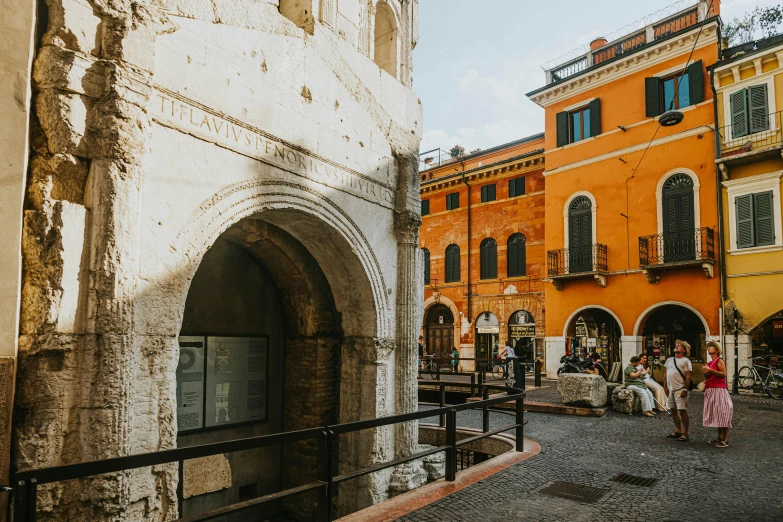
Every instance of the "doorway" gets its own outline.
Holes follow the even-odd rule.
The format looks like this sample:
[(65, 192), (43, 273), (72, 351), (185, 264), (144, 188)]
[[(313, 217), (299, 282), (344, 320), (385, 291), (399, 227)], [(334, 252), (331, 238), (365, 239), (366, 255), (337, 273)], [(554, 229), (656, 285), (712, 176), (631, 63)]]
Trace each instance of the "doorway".
[(447, 305), (437, 304), (430, 308), (427, 314), (426, 337), (425, 353), (435, 356), (435, 362), (443, 369), (450, 369), (450, 355), (455, 346), (454, 341), (454, 319), (453, 314)]
[(695, 259), (696, 240), (695, 235), (694, 200), (693, 181), (687, 174), (675, 174), (666, 180), (663, 189), (663, 200), (664, 262), (668, 263)]
[(592, 203), (589, 198), (583, 196), (579, 196), (572, 201), (569, 207), (569, 273), (573, 273), (588, 272), (593, 270), (593, 256)]

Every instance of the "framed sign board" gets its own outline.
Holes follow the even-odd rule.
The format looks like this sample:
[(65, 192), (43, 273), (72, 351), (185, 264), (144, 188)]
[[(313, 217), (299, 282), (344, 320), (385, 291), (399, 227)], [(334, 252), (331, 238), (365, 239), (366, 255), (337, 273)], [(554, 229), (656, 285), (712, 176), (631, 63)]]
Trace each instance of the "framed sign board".
[(179, 432), (266, 420), (267, 414), (267, 385), (268, 337), (183, 336), (179, 338), (180, 358), (177, 370), (177, 416)]

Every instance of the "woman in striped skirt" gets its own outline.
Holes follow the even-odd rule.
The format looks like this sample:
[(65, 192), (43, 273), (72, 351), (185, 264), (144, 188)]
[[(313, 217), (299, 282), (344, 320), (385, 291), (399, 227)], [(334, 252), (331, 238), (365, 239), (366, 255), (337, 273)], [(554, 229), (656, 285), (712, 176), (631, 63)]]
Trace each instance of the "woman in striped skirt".
[(726, 366), (724, 360), (720, 357), (722, 352), (720, 347), (717, 343), (709, 342), (706, 347), (711, 360), (702, 368), (706, 377), (703, 416), (703, 423), (704, 427), (718, 428), (718, 438), (708, 442), (722, 448), (728, 447), (728, 437), (733, 415), (733, 405), (727, 388), (726, 375)]

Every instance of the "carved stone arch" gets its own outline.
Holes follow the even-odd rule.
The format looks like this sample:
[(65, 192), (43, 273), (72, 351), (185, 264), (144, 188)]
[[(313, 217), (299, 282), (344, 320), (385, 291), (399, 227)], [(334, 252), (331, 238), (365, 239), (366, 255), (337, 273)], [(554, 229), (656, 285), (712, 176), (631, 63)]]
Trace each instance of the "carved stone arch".
[(346, 336), (391, 338), (395, 336), (391, 321), (391, 306), (388, 300), (389, 293), (378, 261), (368, 241), (357, 225), (338, 205), (316, 191), (298, 184), (280, 181), (247, 180), (227, 187), (202, 204), (189, 218), (188, 223), (174, 239), (171, 246), (173, 250), (183, 252), (183, 266), (177, 267), (182, 281), (180, 295), (169, 300), (181, 322), (184, 303), (190, 283), (205, 253), (220, 236), (233, 225), (251, 216), (267, 221), (290, 234), (306, 247), (317, 241), (329, 246), (310, 249), (332, 288), (336, 305), (343, 317), (343, 328)]
[(385, 0), (379, 0), (375, 5), (373, 21), (373, 59), (380, 68), (399, 80), (400, 76), (402, 52), (400, 44), (402, 28), (400, 13), (395, 8), (394, 2), (389, 2)]

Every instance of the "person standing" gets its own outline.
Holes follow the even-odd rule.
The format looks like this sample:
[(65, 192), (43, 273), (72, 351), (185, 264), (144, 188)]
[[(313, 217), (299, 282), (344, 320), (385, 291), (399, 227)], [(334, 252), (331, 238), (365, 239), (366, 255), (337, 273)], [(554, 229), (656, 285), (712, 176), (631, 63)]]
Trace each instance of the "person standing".
[(703, 424), (705, 428), (717, 428), (719, 437), (708, 442), (722, 448), (728, 446), (728, 437), (733, 415), (733, 404), (727, 386), (725, 361), (721, 358), (722, 350), (717, 343), (709, 342), (706, 347), (711, 360), (702, 368), (706, 377), (703, 416)]
[(418, 341), (418, 360), (419, 368), (422, 368), (424, 353), (424, 343), (423, 345), (424, 338), (423, 336), (419, 336)]
[(675, 432), (666, 436), (684, 442), (689, 440), (689, 418), (687, 410), (692, 369), (691, 361), (685, 356), (690, 349), (690, 345), (685, 341), (677, 340), (675, 344), (675, 356), (665, 360), (666, 376), (664, 383), (664, 391), (667, 396), (667, 406), (671, 411), (673, 421), (675, 425)]
[(647, 355), (640, 355), (640, 363), (637, 369), (643, 370), (642, 374), (646, 386), (653, 395), (657, 403), (657, 411), (665, 411), (664, 406), (666, 399), (663, 387), (653, 379), (650, 372), (647, 368)]
[(637, 356), (633, 356), (624, 371), (624, 379), (625, 387), (633, 392), (640, 398), (642, 407), (643, 415), (649, 417), (654, 417), (656, 413), (652, 412), (654, 403), (652, 394), (647, 388), (642, 377), (642, 370), (638, 370), (636, 367), (641, 359)]
[(456, 347), (452, 350), (451, 356), (451, 360), (452, 370), (455, 374), (458, 370), (459, 356), (459, 353)]

